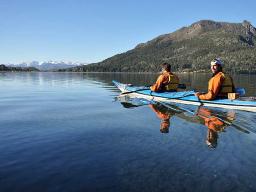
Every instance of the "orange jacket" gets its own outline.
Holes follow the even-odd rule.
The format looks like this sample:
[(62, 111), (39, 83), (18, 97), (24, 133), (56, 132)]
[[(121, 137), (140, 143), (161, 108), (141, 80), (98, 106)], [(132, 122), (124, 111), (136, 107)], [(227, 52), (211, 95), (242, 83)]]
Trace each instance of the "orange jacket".
[(199, 95), (199, 99), (204, 100), (211, 100), (215, 99), (216, 95), (217, 96), (221, 89), (221, 87), (225, 79), (225, 78), (222, 72), (219, 72), (210, 79), (208, 85), (208, 92), (205, 94), (203, 94)]
[(151, 91), (156, 91), (154, 92), (161, 91), (165, 91), (165, 86), (171, 82), (169, 82), (170, 80), (170, 75), (174, 75), (174, 74), (170, 72), (164, 71), (158, 78), (155, 84), (150, 87)]

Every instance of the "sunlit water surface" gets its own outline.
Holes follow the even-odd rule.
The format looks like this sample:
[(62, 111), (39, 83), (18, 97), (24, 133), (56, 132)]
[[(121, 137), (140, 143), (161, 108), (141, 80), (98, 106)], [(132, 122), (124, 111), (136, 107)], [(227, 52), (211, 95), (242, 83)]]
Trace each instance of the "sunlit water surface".
[[(222, 118), (234, 125), (227, 124), (216, 131), (217, 135), (214, 147), (209, 147), (206, 142), (210, 130), (205, 123), (205, 119), (186, 112), (174, 112), (161, 106), (157, 106), (154, 111), (151, 105), (144, 105), (137, 107), (124, 106), (114, 98), (120, 93), (111, 83), (113, 79), (126, 83), (132, 83), (138, 85), (149, 85), (155, 81), (157, 75), (143, 74), (94, 74), (72, 73), (0, 73), (0, 191), (38, 191), (162, 191), (256, 191), (256, 113), (236, 111), (227, 111), (219, 109), (204, 109), (211, 114), (220, 114)], [(180, 78), (182, 82), (187, 84), (189, 89), (206, 90), (209, 74), (181, 74)], [(236, 75), (234, 78), (236, 85), (247, 88), (247, 96), (255, 96), (255, 84), (256, 76), (242, 75)], [(161, 131), (162, 120), (158, 115), (158, 111), (170, 115), (168, 131)], [(188, 106), (189, 111), (195, 111), (195, 108)]]

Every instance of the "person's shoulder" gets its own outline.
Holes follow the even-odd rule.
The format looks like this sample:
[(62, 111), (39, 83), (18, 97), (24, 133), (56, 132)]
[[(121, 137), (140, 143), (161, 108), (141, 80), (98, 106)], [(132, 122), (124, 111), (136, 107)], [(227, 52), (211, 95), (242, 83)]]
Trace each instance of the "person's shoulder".
[(157, 81), (162, 81), (165, 77), (166, 76), (162, 73), (158, 76)]
[(216, 77), (221, 78), (225, 78), (225, 74), (223, 72), (219, 72), (216, 76)]
[(212, 77), (213, 81), (220, 81), (225, 79), (225, 77), (223, 73), (221, 72), (218, 73)]
[(161, 76), (165, 77), (169, 77), (170, 73), (169, 72), (165, 72), (161, 74), (163, 75)]

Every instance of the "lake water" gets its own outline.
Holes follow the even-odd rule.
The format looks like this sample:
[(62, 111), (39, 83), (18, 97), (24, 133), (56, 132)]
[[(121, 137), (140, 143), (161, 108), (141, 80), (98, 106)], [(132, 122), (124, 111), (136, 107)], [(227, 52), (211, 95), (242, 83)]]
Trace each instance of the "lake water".
[[(0, 73), (0, 192), (25, 191), (125, 191), (204, 191), (256, 191), (256, 113), (203, 108), (197, 109), (186, 105), (187, 112), (182, 111), (182, 106), (143, 105), (138, 101), (126, 97), (115, 99), (119, 92), (111, 83), (113, 79), (126, 83), (131, 83), (137, 85), (149, 85), (155, 81), (156, 75), (148, 74), (103, 74), (69, 73)], [(180, 78), (182, 82), (187, 84), (189, 89), (206, 90), (209, 74), (181, 74)], [(256, 96), (256, 75), (237, 75), (233, 77), (237, 86), (246, 88), (246, 96)], [(192, 112), (197, 111), (197, 116)]]

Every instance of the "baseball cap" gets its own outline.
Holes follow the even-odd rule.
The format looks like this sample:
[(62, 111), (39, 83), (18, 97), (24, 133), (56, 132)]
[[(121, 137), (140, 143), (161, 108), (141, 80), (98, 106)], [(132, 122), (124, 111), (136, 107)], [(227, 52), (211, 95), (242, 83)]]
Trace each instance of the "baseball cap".
[(220, 58), (215, 58), (215, 59), (211, 61), (211, 65), (216, 65), (217, 64), (221, 66), (223, 66), (224, 65)]

